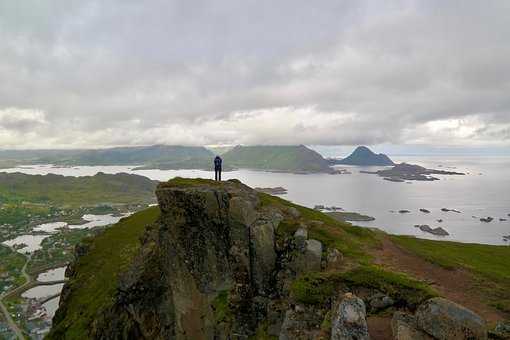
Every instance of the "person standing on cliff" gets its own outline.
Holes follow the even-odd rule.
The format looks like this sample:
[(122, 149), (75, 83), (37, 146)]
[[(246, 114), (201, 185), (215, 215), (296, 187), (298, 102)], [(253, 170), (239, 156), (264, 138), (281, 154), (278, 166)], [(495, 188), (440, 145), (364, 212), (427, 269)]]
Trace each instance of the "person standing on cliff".
[(222, 162), (222, 159), (218, 156), (216, 156), (214, 160), (215, 178), (216, 181), (221, 181)]

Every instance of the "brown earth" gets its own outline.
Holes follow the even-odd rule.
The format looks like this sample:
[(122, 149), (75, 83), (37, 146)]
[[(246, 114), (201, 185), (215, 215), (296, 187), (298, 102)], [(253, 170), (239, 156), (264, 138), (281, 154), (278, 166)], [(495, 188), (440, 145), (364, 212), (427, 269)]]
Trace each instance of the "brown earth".
[(401, 248), (390, 240), (387, 235), (381, 236), (381, 247), (373, 252), (375, 263), (389, 268), (395, 271), (404, 272), (428, 283), (443, 297), (460, 304), (470, 309), (478, 314), (490, 324), (494, 324), (498, 321), (506, 319), (504, 313), (488, 305), (480, 289), (476, 289), (476, 283), (472, 275), (465, 270), (460, 269), (450, 270), (431, 263)]
[(372, 340), (389, 340), (393, 339), (393, 336), (391, 326), (391, 317), (369, 316), (367, 319), (368, 328), (370, 336)]

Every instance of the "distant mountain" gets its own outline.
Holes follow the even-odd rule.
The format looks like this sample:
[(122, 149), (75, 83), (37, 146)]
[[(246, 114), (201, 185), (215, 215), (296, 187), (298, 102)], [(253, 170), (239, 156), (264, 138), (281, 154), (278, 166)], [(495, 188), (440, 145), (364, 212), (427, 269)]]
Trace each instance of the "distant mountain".
[(152, 146), (122, 147), (100, 149), (78, 150), (0, 150), (0, 164), (10, 161), (14, 164), (18, 164), (23, 163), (27, 164), (48, 163), (68, 165), (163, 165), (168, 168), (189, 168), (198, 164), (205, 164), (206, 162), (211, 162), (214, 155), (211, 151), (203, 147), (176, 146), (166, 145), (154, 145)]
[(237, 146), (223, 155), (224, 165), (240, 168), (292, 172), (331, 172), (330, 163), (318, 153), (302, 145), (297, 145), (293, 146)]
[(339, 160), (333, 159), (330, 160), (332, 164), (352, 165), (365, 166), (390, 166), (395, 164), (387, 155), (383, 154), (376, 154), (367, 147), (363, 146), (360, 146), (355, 149), (353, 153), (347, 157), (343, 159)]
[(203, 147), (176, 146), (164, 145), (152, 145), (154, 146), (131, 147), (123, 147), (106, 149), (88, 150), (82, 152), (69, 160), (69, 163), (81, 165), (123, 165), (176, 162), (181, 163), (188, 161), (199, 159), (210, 159), (214, 156), (212, 152)]

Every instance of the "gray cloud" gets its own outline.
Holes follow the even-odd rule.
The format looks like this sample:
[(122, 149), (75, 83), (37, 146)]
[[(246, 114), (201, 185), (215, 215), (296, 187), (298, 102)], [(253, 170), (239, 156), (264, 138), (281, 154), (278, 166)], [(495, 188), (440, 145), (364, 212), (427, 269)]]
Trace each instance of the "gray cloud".
[(71, 147), (163, 143), (202, 144), (270, 143), (345, 144), (417, 143), (422, 144), (509, 145), (510, 111), (510, 29), (507, 20), (510, 15), (510, 3), (506, 1), (335, 1), (199, 1), (47, 1), (0, 1), (0, 117), (14, 110), (42, 115), (43, 120), (1, 118), (0, 141), (6, 146), (62, 146)]

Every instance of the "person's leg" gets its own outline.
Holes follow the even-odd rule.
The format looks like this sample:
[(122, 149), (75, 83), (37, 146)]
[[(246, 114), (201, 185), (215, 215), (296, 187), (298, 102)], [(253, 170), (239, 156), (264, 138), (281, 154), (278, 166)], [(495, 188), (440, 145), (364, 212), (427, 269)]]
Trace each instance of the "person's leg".
[(219, 175), (219, 181), (221, 181), (221, 171), (222, 173), (221, 167), (218, 171)]
[(218, 181), (218, 169), (215, 169), (215, 181)]

